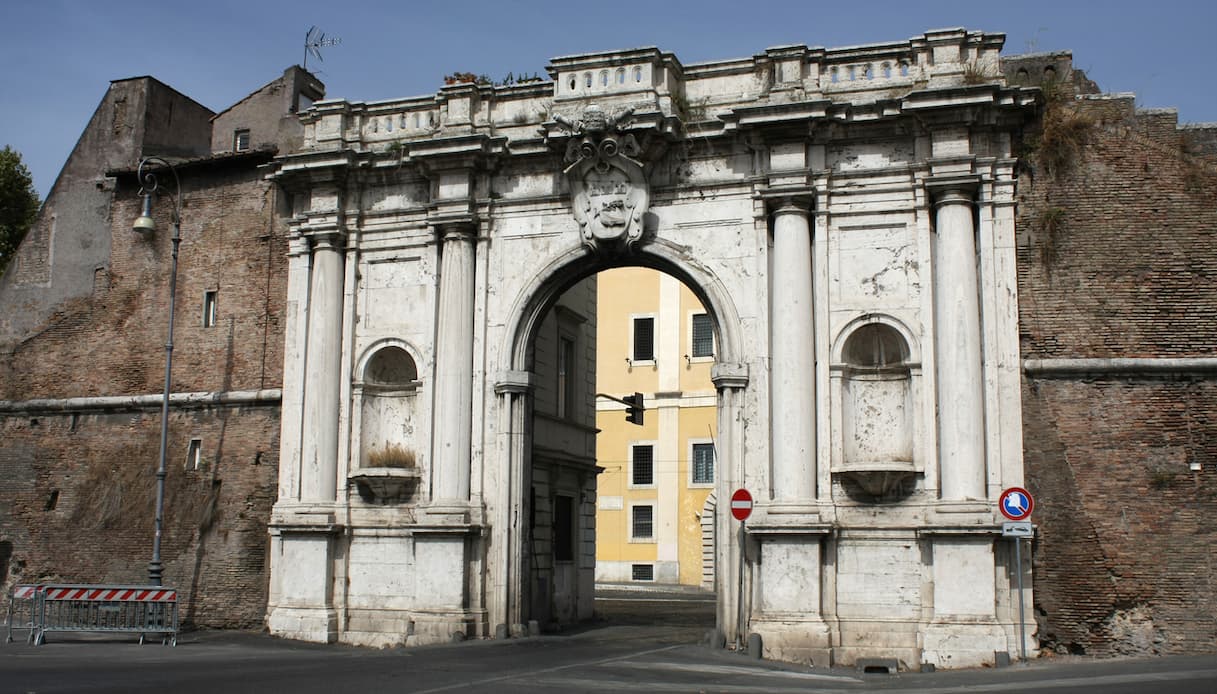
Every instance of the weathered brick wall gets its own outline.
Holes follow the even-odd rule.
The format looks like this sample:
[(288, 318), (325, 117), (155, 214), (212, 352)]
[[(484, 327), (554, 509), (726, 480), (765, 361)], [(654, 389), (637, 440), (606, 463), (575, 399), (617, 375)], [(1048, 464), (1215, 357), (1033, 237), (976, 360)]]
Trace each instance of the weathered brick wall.
[[(1217, 529), (1217, 374), (1028, 376), (1024, 381), (1024, 444), (1028, 486), (1036, 496), (1035, 593), (1040, 636), (1046, 647), (1096, 654), (1202, 652), (1217, 650), (1217, 587), (1213, 552)], [(1019, 233), (1020, 325), (1023, 359), (1217, 356), (1217, 179), (1212, 164), (1190, 153), (1172, 112), (1136, 112), (1131, 98), (1088, 99), (1076, 105), (1088, 123), (1081, 152), (1054, 172), (1033, 157), (1020, 182)], [(1189, 471), (1191, 462), (1202, 463), (1202, 472)]]
[[(160, 423), (159, 410), (81, 415), (42, 415), (0, 418), (0, 519), (0, 538), (14, 545), (7, 584), (22, 582), (146, 583), (153, 538), (154, 498)], [(171, 414), (162, 551), (165, 584), (182, 590), (182, 618), (190, 623), (221, 627), (260, 627), (266, 603), (267, 519), (276, 494), (279, 416), (277, 406), (176, 411)], [(191, 438), (202, 439), (204, 465), (198, 470), (185, 469), (186, 449)]]
[[(176, 314), (173, 386), (174, 392), (248, 390), (280, 386), (282, 369), (282, 320), (286, 287), (286, 235), (275, 215), (279, 194), (259, 179), (252, 166), (201, 171), (191, 183), (189, 170), (182, 172), (185, 182)], [(153, 209), (160, 229), (148, 239), (129, 228), (139, 213), (139, 202), (131, 185), (119, 188), (112, 212), (112, 247), (109, 274), (90, 297), (62, 304), (51, 319), (0, 363), (0, 400), (156, 393), (162, 390), (171, 249), (170, 200), (160, 198)], [(202, 327), (203, 295), (208, 290), (218, 291), (217, 325)], [(76, 365), (69, 375), (63, 372), (63, 365)]]
[[(72, 412), (0, 411), (0, 541), (12, 544), (8, 576), (0, 576), (0, 587), (29, 581), (144, 582), (152, 547), (154, 491), (160, 420), (159, 409), (128, 411), (85, 409)], [(225, 163), (179, 168), (183, 183), (182, 238), (178, 284), (173, 379), (173, 392), (222, 392), (281, 387), (287, 239), (279, 194), (259, 178), (254, 157)], [(165, 583), (183, 590), (183, 618), (198, 625), (258, 627), (266, 602), (267, 521), (276, 494), (279, 427), (278, 402), (262, 406), (177, 408), (171, 411), (163, 559)], [(52, 318), (0, 360), (0, 400), (160, 394), (163, 386), (171, 232), (168, 197), (159, 199), (154, 207), (160, 229), (148, 239), (129, 229), (139, 210), (133, 181), (121, 181), (113, 205), (109, 272), (91, 296), (62, 303)], [(208, 289), (218, 291), (217, 325), (202, 327), (203, 294)], [(198, 471), (185, 469), (189, 440), (201, 439), (203, 466)]]

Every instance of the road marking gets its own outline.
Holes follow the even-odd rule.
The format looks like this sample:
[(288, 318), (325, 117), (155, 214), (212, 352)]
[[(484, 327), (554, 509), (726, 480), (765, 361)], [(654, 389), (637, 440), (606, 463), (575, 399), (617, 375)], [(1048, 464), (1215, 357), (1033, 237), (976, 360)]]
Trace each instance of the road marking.
[(1048, 687), (1063, 688), (1097, 688), (1111, 685), (1192, 680), (1217, 679), (1217, 669), (1156, 673), (1137, 673), (1120, 675), (1092, 676), (1080, 675), (1076, 677), (1045, 679), (1031, 679), (989, 684), (975, 684), (903, 690), (908, 694), (953, 694), (959, 692), (986, 692), (1023, 691)]
[(730, 675), (740, 675), (783, 678), (831, 682), (854, 683), (861, 684), (863, 680), (849, 676), (820, 674), (780, 670), (773, 670), (756, 667), (660, 662), (647, 663), (641, 662), (622, 663), (626, 667), (641, 669), (656, 669)]
[(820, 694), (853, 694), (858, 689), (819, 689), (809, 690), (807, 685), (775, 685), (771, 683), (763, 685), (725, 684), (720, 682), (680, 683), (649, 682), (568, 677), (530, 679), (534, 686), (543, 687), (547, 690), (574, 691), (618, 691), (669, 692), (712, 691), (716, 694), (807, 694), (810, 690)]
[(591, 661), (583, 661), (549, 668), (513, 673), (496, 677), (450, 685), (416, 692), (416, 694), (431, 694), (439, 692), (468, 688), (496, 682), (526, 678), (530, 678), (546, 673), (556, 672), (573, 668), (588, 667), (593, 667), (646, 655), (663, 652), (685, 647), (685, 643), (670, 646), (631, 653), (619, 656)]

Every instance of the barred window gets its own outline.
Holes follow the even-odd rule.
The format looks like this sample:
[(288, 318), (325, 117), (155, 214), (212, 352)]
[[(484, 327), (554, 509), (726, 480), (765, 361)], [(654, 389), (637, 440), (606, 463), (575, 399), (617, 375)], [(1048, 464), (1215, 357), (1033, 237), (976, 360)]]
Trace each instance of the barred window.
[(637, 505), (632, 507), (631, 530), (631, 538), (635, 540), (649, 540), (653, 539), (653, 517), (654, 507), (651, 505)]
[(714, 352), (713, 337), (713, 328), (709, 315), (705, 313), (699, 313), (692, 316), (691, 357), (712, 357)]
[(712, 443), (693, 443), (692, 448), (692, 484), (712, 484), (714, 480), (714, 447)]
[(631, 452), (631, 485), (654, 485), (654, 466), (653, 453), (654, 449), (652, 445), (633, 445)]

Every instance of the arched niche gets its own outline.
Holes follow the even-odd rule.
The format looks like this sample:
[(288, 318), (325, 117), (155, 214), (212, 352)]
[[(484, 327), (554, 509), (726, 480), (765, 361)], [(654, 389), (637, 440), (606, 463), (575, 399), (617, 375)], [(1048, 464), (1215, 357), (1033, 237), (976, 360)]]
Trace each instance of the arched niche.
[(404, 501), (414, 489), (414, 484), (420, 478), (429, 441), (427, 426), (415, 427), (420, 420), (418, 393), (422, 385), (412, 348), (402, 340), (388, 339), (372, 344), (363, 354), (357, 365), (353, 389), (353, 411), (359, 413), (352, 439), (359, 442), (358, 450), (352, 451), (351, 479), (355, 481), (361, 497), (369, 501)]
[(917, 413), (921, 373), (919, 356), (912, 335), (902, 323), (890, 317), (871, 314), (855, 320), (842, 331), (834, 346), (830, 368), (835, 427), (833, 472), (847, 476), (867, 492), (877, 497), (884, 496), (919, 471)]

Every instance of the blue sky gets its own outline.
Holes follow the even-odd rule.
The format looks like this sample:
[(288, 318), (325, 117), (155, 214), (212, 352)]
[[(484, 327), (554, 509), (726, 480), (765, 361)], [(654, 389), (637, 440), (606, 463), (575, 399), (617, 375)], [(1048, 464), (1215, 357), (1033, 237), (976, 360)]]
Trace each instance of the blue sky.
[(21, 152), (41, 195), (46, 194), (111, 80), (150, 74), (214, 110), (221, 110), (302, 60), (305, 31), (315, 24), (343, 43), (324, 51), (324, 62), (309, 61), (326, 85), (328, 97), (367, 101), (435, 92), (447, 72), (466, 71), (502, 78), (509, 72), (542, 74), (551, 56), (655, 44), (687, 63), (754, 55), (769, 46), (788, 44), (834, 47), (905, 39), (930, 29), (957, 26), (1007, 34), (1005, 54), (1072, 49), (1077, 64), (1107, 92), (1135, 92), (1142, 107), (1176, 107), (1183, 122), (1217, 122), (1217, 55), (1212, 38), (1217, 25), (1217, 2), (1172, 0), (1083, 2), (1074, 0), (997, 2), (949, 0), (752, 2), (705, 0), (701, 2), (617, 0), (537, 3), (514, 0), (412, 3), (233, 0), (178, 1), (6, 0), (0, 7), (0, 146), (9, 144)]

